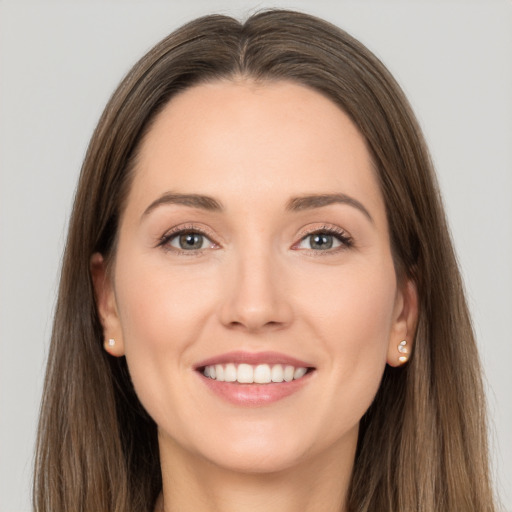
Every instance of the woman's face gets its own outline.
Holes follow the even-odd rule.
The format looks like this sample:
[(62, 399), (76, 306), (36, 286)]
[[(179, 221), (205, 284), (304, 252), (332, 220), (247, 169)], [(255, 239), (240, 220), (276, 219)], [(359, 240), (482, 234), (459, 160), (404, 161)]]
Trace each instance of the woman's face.
[[(158, 426), (161, 450), (176, 451), (240, 471), (275, 471), (330, 454), (354, 453), (359, 421), (375, 397), (386, 362), (398, 365), (398, 343), (411, 336), (416, 307), (411, 285), (398, 286), (391, 253), (385, 207), (364, 140), (348, 117), (332, 102), (311, 89), (287, 82), (257, 84), (243, 80), (218, 82), (192, 87), (171, 100), (157, 118), (142, 144), (131, 191), (120, 224), (118, 245), (111, 285), (97, 285), (100, 311), (107, 338), (116, 338), (116, 346), (107, 348), (113, 355), (125, 355), (138, 397)], [(99, 284), (105, 268), (97, 258), (94, 273)]]

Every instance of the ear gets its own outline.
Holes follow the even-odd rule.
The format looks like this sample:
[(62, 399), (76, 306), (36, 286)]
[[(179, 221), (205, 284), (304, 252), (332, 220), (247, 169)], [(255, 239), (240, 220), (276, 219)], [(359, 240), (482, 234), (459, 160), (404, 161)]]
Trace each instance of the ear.
[(397, 291), (393, 316), (393, 324), (390, 333), (388, 345), (387, 363), (392, 367), (400, 366), (406, 362), (409, 358), (412, 350), (418, 319), (418, 296), (416, 284), (411, 280), (407, 278), (399, 287)]
[(97, 309), (103, 329), (104, 337), (104, 349), (113, 356), (119, 357), (124, 355), (124, 344), (122, 334), (121, 325), (118, 313), (114, 290), (110, 276), (108, 275), (106, 262), (100, 253), (94, 253), (91, 258), (90, 263), (90, 267), (95, 294)]

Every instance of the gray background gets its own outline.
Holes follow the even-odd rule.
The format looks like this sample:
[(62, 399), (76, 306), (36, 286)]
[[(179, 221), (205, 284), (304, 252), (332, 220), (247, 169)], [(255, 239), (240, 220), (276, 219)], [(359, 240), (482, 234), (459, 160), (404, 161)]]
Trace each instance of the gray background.
[(436, 164), (485, 367), (491, 418), (491, 440), (497, 488), (507, 511), (512, 511), (512, 340), (510, 324), (512, 315), (512, 7), (510, 0), (412, 1), (351, 1), (303, 0), (271, 2), (212, 0), (180, 2), (128, 1), (68, 2), (0, 1), (0, 512), (29, 511), (32, 462), (37, 417), (63, 243), (76, 180), (89, 137), (107, 99), (119, 81), (136, 59), (173, 29), (191, 18), (214, 11), (243, 16), (257, 8), (272, 6), (297, 8), (326, 18), (357, 36), (387, 64), (407, 92), (424, 130)]

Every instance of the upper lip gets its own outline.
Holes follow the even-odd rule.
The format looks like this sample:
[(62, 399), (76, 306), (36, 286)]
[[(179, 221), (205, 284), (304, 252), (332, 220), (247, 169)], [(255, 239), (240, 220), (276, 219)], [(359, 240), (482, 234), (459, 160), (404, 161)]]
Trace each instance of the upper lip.
[(227, 353), (221, 354), (204, 360), (195, 365), (195, 369), (199, 369), (208, 366), (219, 364), (225, 364), (229, 363), (240, 364), (244, 363), (252, 365), (265, 364), (277, 364), (288, 365), (298, 367), (312, 368), (313, 366), (307, 362), (281, 353), (269, 351), (261, 352), (231, 351)]

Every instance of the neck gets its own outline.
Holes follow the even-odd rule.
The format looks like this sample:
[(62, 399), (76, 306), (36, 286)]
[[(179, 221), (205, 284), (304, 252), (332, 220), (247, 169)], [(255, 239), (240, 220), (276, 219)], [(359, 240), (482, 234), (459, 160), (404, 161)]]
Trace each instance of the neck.
[(157, 503), (156, 512), (266, 512), (270, 510), (278, 510), (282, 512), (344, 512), (348, 489), (354, 461), (357, 432), (352, 441), (310, 459), (304, 460), (290, 468), (270, 473), (254, 473), (234, 471), (219, 466), (199, 456), (191, 454), (168, 440), (164, 444), (160, 438), (163, 490)]

